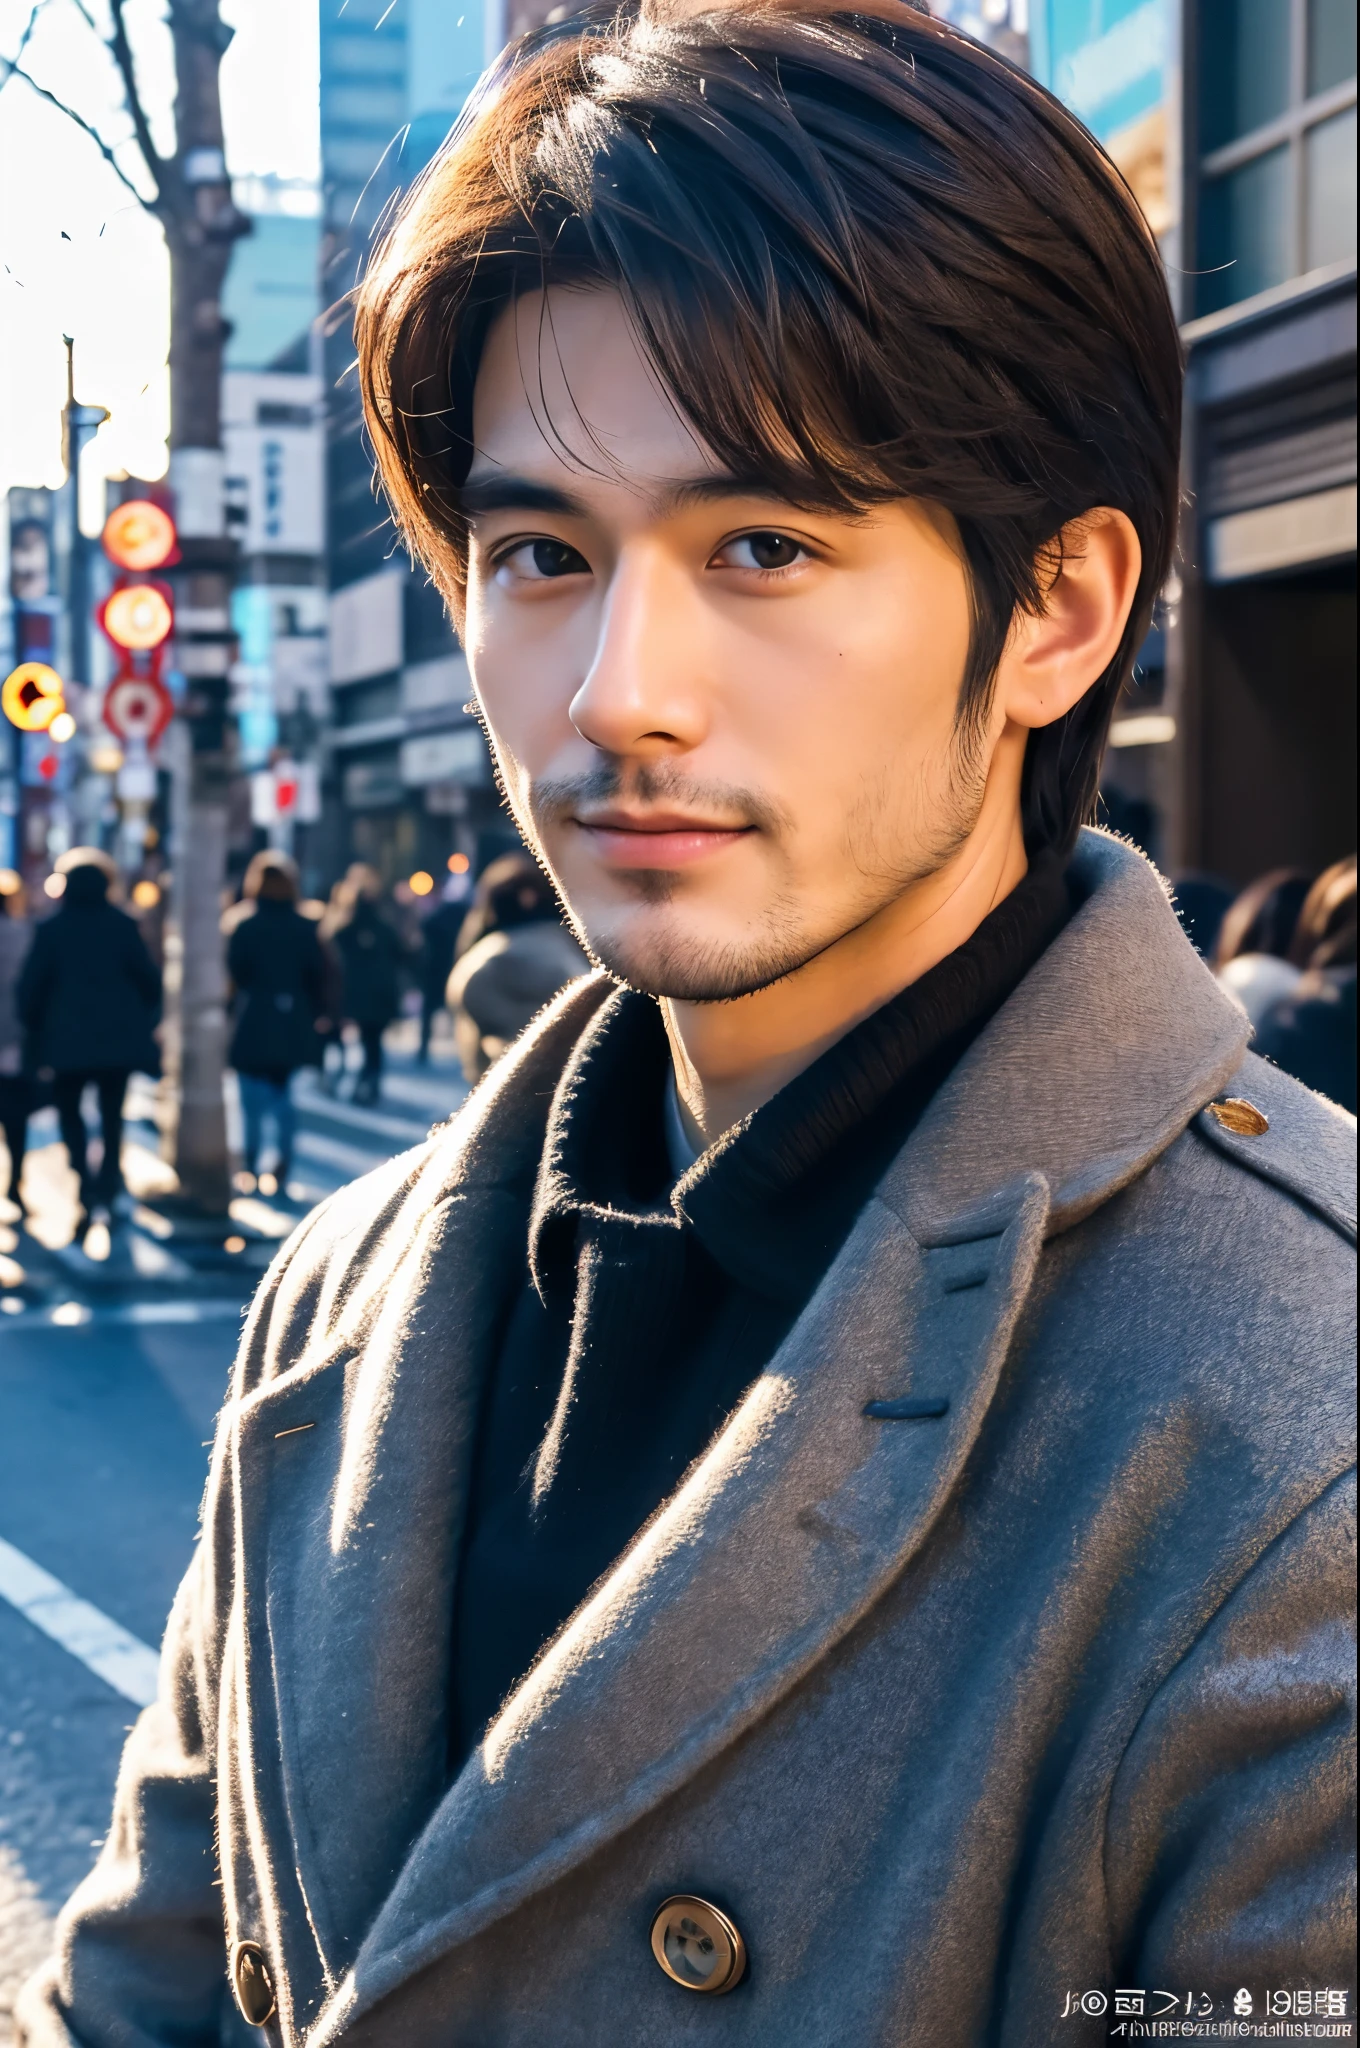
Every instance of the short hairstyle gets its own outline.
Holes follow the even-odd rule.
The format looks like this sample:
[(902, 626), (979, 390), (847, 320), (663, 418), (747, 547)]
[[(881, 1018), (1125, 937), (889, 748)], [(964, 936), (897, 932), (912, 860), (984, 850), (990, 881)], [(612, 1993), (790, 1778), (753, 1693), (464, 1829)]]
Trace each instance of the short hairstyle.
[(1013, 616), (1040, 610), (1062, 530), (1097, 505), (1127, 513), (1144, 553), (1135, 599), (1115, 659), (1078, 705), (1028, 743), (1023, 802), (1027, 845), (1065, 849), (1093, 809), (1108, 726), (1172, 562), (1177, 509), (1182, 357), (1157, 246), (1130, 192), (1095, 140), (1051, 95), (995, 54), (901, 0), (841, 12), (831, 0), (743, 0), (695, 12), (678, 0), (623, 0), (532, 32), (503, 56), (405, 205), (358, 289), (356, 312), (359, 375), (380, 475), (400, 529), (462, 619), (469, 538), (459, 496), (472, 460), (472, 391), (488, 326), (517, 295), (550, 286), (615, 288), (677, 406), (721, 463), (796, 504), (854, 511), (903, 497), (931, 500), (954, 515), (966, 558), (973, 623), (958, 715), (966, 737), (979, 731)]
[(266, 900), (296, 903), (299, 893), (297, 864), (281, 850), (267, 848), (255, 853), (248, 865), (242, 882), (242, 896), (248, 900)]

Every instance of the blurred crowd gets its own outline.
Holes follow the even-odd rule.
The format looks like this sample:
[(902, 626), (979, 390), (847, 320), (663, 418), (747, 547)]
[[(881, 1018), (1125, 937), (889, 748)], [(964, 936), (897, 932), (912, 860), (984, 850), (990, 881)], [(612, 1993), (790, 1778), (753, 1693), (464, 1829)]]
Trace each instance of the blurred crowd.
[(1265, 874), (1235, 897), (1224, 887), (1215, 927), (1212, 885), (1199, 884), (1199, 929), (1193, 932), (1224, 986), (1244, 1008), (1254, 1028), (1253, 1049), (1318, 1092), (1354, 1112), (1356, 1107), (1357, 862), (1353, 855), (1316, 875), (1288, 868)]
[[(294, 1079), (303, 1068), (317, 1069), (323, 1090), (372, 1108), (382, 1096), (385, 1032), (405, 1010), (419, 1010), (419, 1059), (428, 1060), (436, 1021), (447, 1010), (462, 1073), (473, 1084), (545, 1003), (588, 964), (538, 866), (521, 850), (494, 859), (475, 883), (451, 874), (442, 896), (418, 923), (370, 866), (353, 864), (325, 901), (300, 901), (297, 870), (286, 854), (257, 853), (221, 920), (233, 1021), (228, 1057), (239, 1083), (243, 1139), (237, 1189), (287, 1199), (296, 1126)], [(19, 1208), (28, 1119), (52, 1103), (80, 1194), (76, 1233), (118, 1214), (125, 1199), (119, 1163), (125, 1095), (132, 1072), (160, 1075), (162, 972), (135, 919), (119, 906), (119, 871), (105, 852), (77, 847), (59, 860), (41, 916), (33, 916), (19, 875), (0, 870), (0, 1121), (8, 1154), (6, 1194)], [(1356, 1108), (1357, 869), (1354, 856), (1317, 875), (1290, 869), (1266, 874), (1239, 894), (1210, 877), (1189, 876), (1175, 886), (1186, 931), (1253, 1024), (1255, 1050), (1347, 1109)]]
[[(374, 868), (355, 863), (323, 901), (300, 901), (297, 867), (283, 852), (263, 851), (254, 856), (221, 919), (232, 1026), (227, 1058), (239, 1086), (242, 1141), (236, 1191), (287, 1199), (296, 1129), (295, 1076), (316, 1068), (323, 1091), (369, 1108), (380, 1102), (387, 1028), (408, 1010), (419, 1013), (418, 1059), (427, 1062), (437, 1021), (447, 1008), (462, 1074), (474, 1083), (557, 989), (587, 967), (585, 955), (562, 923), (556, 899), (537, 865), (521, 850), (492, 861), (475, 885), (453, 874), (432, 910), (416, 923), (409, 891), (388, 892)], [(0, 870), (0, 1120), (8, 1156), (0, 1194), (27, 1214), (21, 1185), (29, 1118), (52, 1103), (78, 1188), (77, 1237), (128, 1207), (119, 1167), (124, 1105), (131, 1074), (161, 1075), (162, 971), (137, 919), (120, 906), (121, 882), (113, 859), (96, 848), (75, 848), (61, 858), (36, 916), (17, 873)]]

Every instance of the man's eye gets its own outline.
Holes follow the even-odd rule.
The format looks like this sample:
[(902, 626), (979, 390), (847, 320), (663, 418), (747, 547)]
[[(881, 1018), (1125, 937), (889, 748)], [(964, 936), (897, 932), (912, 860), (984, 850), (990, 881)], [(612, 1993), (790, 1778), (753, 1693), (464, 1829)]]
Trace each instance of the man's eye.
[(761, 531), (745, 534), (726, 545), (722, 552), (729, 566), (764, 571), (780, 570), (794, 565), (806, 553), (801, 544), (788, 536), (772, 531)]
[(580, 553), (563, 542), (545, 537), (522, 543), (500, 557), (496, 565), (497, 577), (503, 580), (532, 582), (589, 573), (589, 566)]

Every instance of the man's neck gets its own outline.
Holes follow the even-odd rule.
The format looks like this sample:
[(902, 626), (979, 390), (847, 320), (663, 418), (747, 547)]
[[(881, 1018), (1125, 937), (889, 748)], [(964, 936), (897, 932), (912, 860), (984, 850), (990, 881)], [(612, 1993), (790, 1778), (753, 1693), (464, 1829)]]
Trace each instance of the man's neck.
[[(690, 1142), (702, 1149), (764, 1104), (852, 1028), (962, 945), (1027, 873), (1019, 800), (1019, 775), (1013, 762), (995, 759), (979, 816), (967, 839), (939, 870), (909, 885), (892, 903), (781, 981), (734, 1001), (704, 1004), (665, 998), (661, 1005), (670, 1042), (682, 1122)], [(997, 757), (1015, 752), (1002, 739)]]

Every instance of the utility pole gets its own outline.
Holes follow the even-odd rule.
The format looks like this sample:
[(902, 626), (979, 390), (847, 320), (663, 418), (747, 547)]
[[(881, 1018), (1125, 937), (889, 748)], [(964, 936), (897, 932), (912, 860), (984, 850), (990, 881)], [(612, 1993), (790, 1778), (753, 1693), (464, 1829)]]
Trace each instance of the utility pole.
[(227, 837), (227, 786), (233, 760), (227, 699), (232, 640), (228, 607), (236, 545), (226, 534), (220, 416), (223, 349), (227, 333), (220, 298), (234, 243), (252, 224), (234, 205), (224, 154), (218, 71), (234, 30), (221, 19), (219, 0), (168, 0), (166, 13), (175, 66), (175, 143), (172, 153), (159, 153), (141, 92), (126, 20), (127, 0), (108, 0), (108, 35), (82, 7), (90, 34), (103, 45), (121, 80), (125, 111), (147, 176), (141, 186), (131, 178), (95, 122), (12, 61), (3, 75), (20, 80), (69, 117), (165, 234), (171, 271), (170, 474), (182, 558), (175, 571), (177, 661), (187, 683), (181, 717), (188, 742), (171, 753), (188, 756), (173, 870), (173, 912), (178, 931), (178, 972), (169, 985), (168, 1035), (179, 1115), (167, 1143), (187, 1203), (199, 1210), (224, 1213), (230, 1196), (222, 1081), (226, 1037), (225, 988), (219, 920)]

